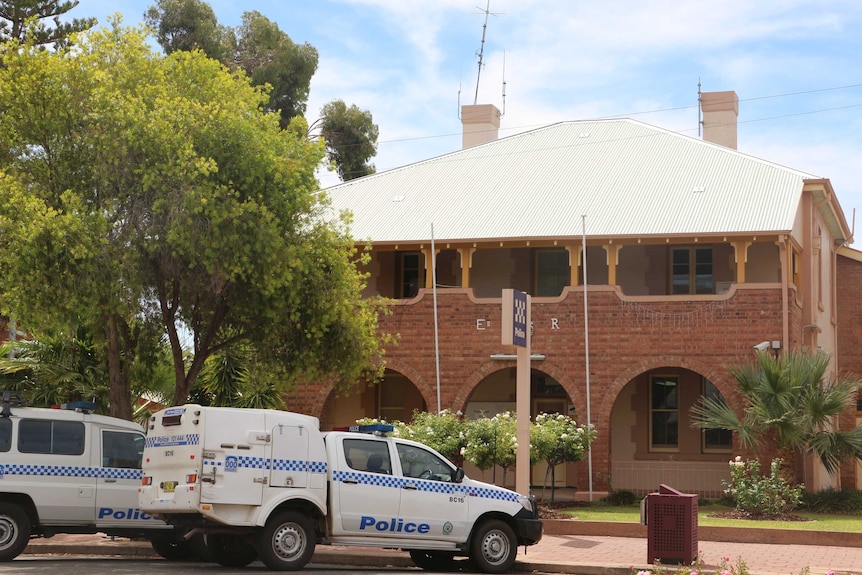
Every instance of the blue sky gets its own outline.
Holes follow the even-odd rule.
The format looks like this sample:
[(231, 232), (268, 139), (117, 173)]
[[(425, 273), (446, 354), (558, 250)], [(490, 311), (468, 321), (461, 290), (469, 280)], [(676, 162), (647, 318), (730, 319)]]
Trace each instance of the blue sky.
[[(697, 91), (736, 90), (740, 100), (738, 147), (741, 152), (830, 179), (850, 225), (854, 224), (854, 210), (862, 211), (862, 1), (846, 0), (491, 0), (477, 101), (505, 108), (499, 136), (503, 137), (557, 122), (616, 116), (629, 117), (691, 136), (698, 136)], [(337, 98), (371, 112), (380, 129), (378, 153), (373, 161), (379, 172), (459, 149), (462, 143), (458, 104), (472, 104), (476, 97), (478, 63), (488, 0), (215, 0), (210, 3), (222, 25), (237, 26), (244, 11), (256, 10), (271, 19), (297, 43), (309, 42), (319, 50), (320, 62), (312, 83), (306, 116), (312, 123), (325, 103)], [(70, 14), (75, 17), (96, 16), (103, 25), (110, 13), (121, 12), (125, 24), (136, 25), (152, 0), (83, 0)], [(321, 174), (322, 186), (338, 183), (337, 175)]]

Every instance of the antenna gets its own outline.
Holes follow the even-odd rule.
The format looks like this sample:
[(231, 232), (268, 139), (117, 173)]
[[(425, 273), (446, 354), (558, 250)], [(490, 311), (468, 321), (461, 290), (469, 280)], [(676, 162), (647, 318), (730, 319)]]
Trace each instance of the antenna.
[(506, 88), (505, 71), (505, 57), (506, 55), (504, 50), (503, 55), (503, 70), (502, 93), (502, 107), (501, 116), (505, 115)]
[(478, 67), (477, 80), (474, 101), (474, 105), (477, 105), (478, 98), (479, 82), (483, 65), (483, 60), (484, 46), (489, 15), (498, 15), (495, 13), (490, 12), (490, 0), (487, 0), (486, 9), (482, 10), (479, 6), (475, 7), (485, 14), (485, 21), (483, 25), (483, 31), (480, 49), (476, 54), (478, 58)]
[(701, 81), (699, 76), (698, 83), (698, 137), (701, 138), (701, 128), (703, 123), (702, 116), (702, 102)]

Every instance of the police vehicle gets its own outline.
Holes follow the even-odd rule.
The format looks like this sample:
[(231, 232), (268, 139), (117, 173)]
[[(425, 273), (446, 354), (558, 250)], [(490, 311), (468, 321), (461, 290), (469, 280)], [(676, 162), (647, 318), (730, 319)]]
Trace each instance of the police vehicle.
[(140, 499), (140, 509), (173, 524), (190, 528), (190, 533), (204, 533), (213, 558), (223, 566), (240, 567), (259, 558), (272, 570), (299, 570), (311, 559), (316, 544), (372, 546), (407, 550), (418, 567), (437, 570), (447, 568), (456, 556), (468, 556), (480, 570), (491, 573), (506, 572), (514, 563), (518, 547), (539, 542), (543, 530), (534, 498), (465, 477), (463, 470), (426, 445), (386, 435), (392, 426), (374, 426), (352, 430), (320, 432), (318, 418), (276, 410), (205, 407), (189, 403), (156, 413), (148, 424)]
[(130, 421), (93, 414), (95, 405), (84, 402), (65, 404), (59, 409), (35, 408), (26, 407), (20, 396), (12, 392), (3, 392), (0, 407), (0, 561), (10, 561), (22, 552), (32, 537), (50, 537), (59, 533), (103, 533), (116, 536), (149, 538), (155, 550), (164, 557), (178, 559), (190, 554), (190, 545), (169, 526), (138, 507), (138, 489), (142, 476), (141, 461), (145, 437), (142, 427)]

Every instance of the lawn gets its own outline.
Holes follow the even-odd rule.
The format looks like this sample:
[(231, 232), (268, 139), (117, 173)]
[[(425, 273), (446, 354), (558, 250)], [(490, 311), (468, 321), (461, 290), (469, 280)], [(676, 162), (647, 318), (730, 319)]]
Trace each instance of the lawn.
[[(862, 516), (855, 515), (824, 514), (804, 512), (793, 513), (808, 521), (774, 521), (731, 519), (712, 517), (710, 515), (732, 510), (732, 508), (715, 505), (699, 506), (698, 526), (765, 528), (849, 532), (862, 532)], [(628, 507), (591, 505), (587, 506), (555, 510), (579, 520), (640, 523), (640, 508), (632, 506)]]

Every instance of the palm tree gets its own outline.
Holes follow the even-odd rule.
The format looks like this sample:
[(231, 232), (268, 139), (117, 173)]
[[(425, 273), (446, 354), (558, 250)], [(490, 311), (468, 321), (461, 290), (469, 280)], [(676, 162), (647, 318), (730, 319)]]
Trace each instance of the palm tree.
[(842, 462), (850, 458), (862, 459), (862, 427), (846, 430), (837, 429), (837, 417), (855, 404), (858, 392), (862, 384), (858, 379), (840, 376), (829, 379), (825, 377), (830, 361), (829, 354), (819, 351), (812, 354), (791, 352), (776, 358), (768, 352), (759, 352), (757, 361), (729, 369), (738, 383), (744, 409), (742, 419), (722, 399), (705, 399), (693, 409), (694, 426), (706, 429), (730, 429), (735, 433), (740, 445), (757, 453), (767, 451), (778, 452), (787, 462), (792, 454), (812, 454), (817, 456), (830, 475), (835, 473)]

